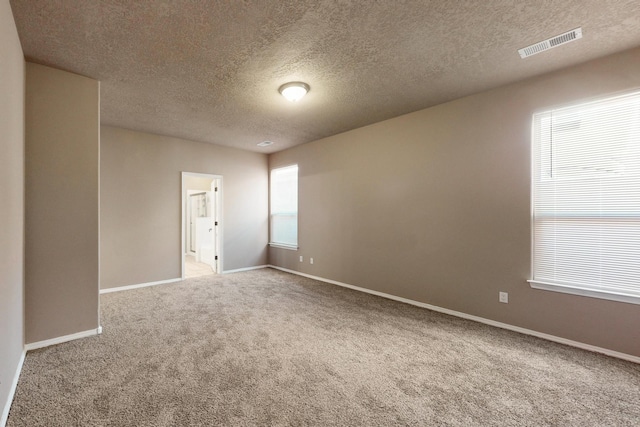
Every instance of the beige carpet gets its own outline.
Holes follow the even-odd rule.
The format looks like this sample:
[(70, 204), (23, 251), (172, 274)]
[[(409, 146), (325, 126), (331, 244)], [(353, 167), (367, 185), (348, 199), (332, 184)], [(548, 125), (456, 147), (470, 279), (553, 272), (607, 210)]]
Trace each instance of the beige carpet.
[(392, 426), (396, 425), (509, 426), (640, 426), (640, 365), (630, 363), (436, 313), (269, 269), (230, 275), (208, 276), (171, 284), (101, 296), (103, 335), (28, 352), (7, 426), (237, 426), (254, 425), (283, 426)]

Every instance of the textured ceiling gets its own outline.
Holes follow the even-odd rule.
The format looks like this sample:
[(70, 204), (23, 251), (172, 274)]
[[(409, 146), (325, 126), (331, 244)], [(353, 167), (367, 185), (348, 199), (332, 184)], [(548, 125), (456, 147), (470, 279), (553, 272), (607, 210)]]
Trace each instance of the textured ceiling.
[[(101, 80), (101, 121), (106, 124), (262, 152), (277, 151), (508, 83), (640, 45), (640, 0), (430, 0), (414, 1), (390, 0), (296, 0), (161, 1), (101, 0), (10, 0), (26, 59)], [(584, 39), (522, 60), (516, 50), (580, 26), (583, 30)], [(294, 80), (308, 82), (312, 91), (298, 104), (289, 103), (276, 91), (281, 84)], [(274, 145), (262, 149), (255, 144), (265, 140), (275, 141)]]

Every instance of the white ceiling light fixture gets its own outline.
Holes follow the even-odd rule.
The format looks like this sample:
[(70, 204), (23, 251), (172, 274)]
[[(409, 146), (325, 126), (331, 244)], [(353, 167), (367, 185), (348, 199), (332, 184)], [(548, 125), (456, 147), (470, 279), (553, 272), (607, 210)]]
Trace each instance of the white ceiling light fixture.
[(286, 99), (292, 102), (297, 102), (302, 98), (310, 91), (310, 87), (308, 84), (301, 82), (289, 82), (280, 86), (279, 91)]
[(257, 143), (257, 146), (261, 147), (265, 147), (269, 146), (273, 144), (273, 141), (270, 141), (266, 140), (268, 141), (263, 141), (259, 143)]

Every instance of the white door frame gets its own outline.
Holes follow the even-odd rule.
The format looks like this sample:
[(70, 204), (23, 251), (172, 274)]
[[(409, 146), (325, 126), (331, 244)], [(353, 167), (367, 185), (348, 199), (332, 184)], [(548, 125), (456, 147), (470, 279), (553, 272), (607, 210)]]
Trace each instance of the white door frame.
[(181, 230), (181, 278), (185, 280), (185, 272), (186, 228), (186, 206), (187, 198), (186, 177), (192, 177), (207, 178), (218, 181), (218, 202), (216, 206), (215, 218), (217, 218), (218, 224), (218, 231), (215, 236), (214, 248), (215, 246), (218, 258), (216, 271), (220, 274), (223, 270), (223, 238), (224, 222), (222, 204), (223, 206), (223, 176), (219, 175), (200, 173), (189, 172), (181, 171), (181, 222), (180, 226)]

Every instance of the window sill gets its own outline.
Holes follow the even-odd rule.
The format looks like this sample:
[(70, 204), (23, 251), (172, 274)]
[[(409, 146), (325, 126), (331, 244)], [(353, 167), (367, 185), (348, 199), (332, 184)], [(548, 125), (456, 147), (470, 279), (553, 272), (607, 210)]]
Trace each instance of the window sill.
[(634, 304), (640, 304), (640, 295), (628, 293), (615, 293), (612, 291), (606, 291), (570, 285), (547, 282), (532, 280), (528, 280), (531, 288), (557, 292), (588, 297), (596, 298)]
[(299, 247), (295, 245), (290, 245), (278, 243), (274, 243), (270, 242), (269, 245), (271, 247), (289, 250), (296, 251), (300, 248)]

